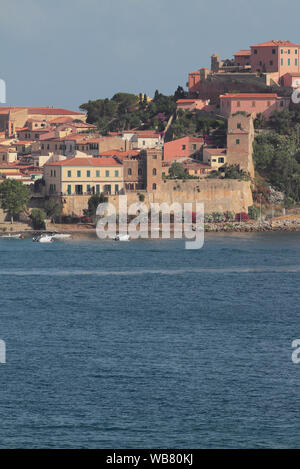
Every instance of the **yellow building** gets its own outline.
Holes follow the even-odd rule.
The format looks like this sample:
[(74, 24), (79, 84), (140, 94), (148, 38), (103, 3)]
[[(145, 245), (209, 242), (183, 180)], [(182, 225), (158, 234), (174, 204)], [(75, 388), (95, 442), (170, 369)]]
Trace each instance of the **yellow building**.
[(123, 165), (114, 158), (73, 158), (44, 164), (44, 176), (47, 195), (84, 195), (104, 192), (108, 194), (117, 194), (123, 187)]
[(213, 170), (218, 170), (218, 169), (226, 164), (227, 156), (227, 154), (226, 149), (222, 148), (210, 148), (204, 147), (203, 150), (203, 163), (210, 165)]

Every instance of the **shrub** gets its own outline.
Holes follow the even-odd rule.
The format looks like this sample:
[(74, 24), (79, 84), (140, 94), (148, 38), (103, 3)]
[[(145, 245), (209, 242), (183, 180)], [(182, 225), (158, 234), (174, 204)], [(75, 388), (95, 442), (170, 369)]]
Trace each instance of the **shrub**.
[(219, 222), (223, 222), (225, 221), (225, 217), (223, 213), (219, 212), (215, 212), (211, 215), (213, 215), (213, 218), (214, 222), (219, 223)]
[(248, 222), (249, 220), (249, 215), (245, 212), (240, 212), (235, 215), (235, 221), (240, 222)]
[(248, 214), (250, 218), (250, 219), (257, 220), (259, 215), (259, 208), (253, 205), (248, 207)]
[(46, 214), (44, 210), (38, 208), (34, 208), (31, 213), (30, 216), (33, 228), (39, 230), (39, 229), (43, 229), (45, 227), (45, 223), (44, 223), (46, 216)]
[(206, 214), (204, 217), (205, 224), (206, 223), (211, 223), (215, 220), (214, 219), (212, 214)]
[(227, 212), (224, 212), (225, 221), (233, 221), (235, 217), (233, 212), (229, 211), (225, 211)]
[(138, 197), (140, 202), (144, 202), (145, 198), (145, 195), (140, 193), (138, 193)]

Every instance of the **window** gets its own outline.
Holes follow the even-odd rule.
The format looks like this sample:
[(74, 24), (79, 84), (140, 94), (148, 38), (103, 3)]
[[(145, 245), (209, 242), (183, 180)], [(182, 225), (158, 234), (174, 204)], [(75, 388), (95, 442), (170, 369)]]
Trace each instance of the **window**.
[(288, 65), (290, 65), (290, 57), (288, 60)]
[(96, 187), (96, 193), (99, 194), (100, 192), (100, 185), (97, 184)]
[(71, 177), (72, 174), (70, 169), (69, 171), (68, 169), (67, 175), (68, 173), (68, 177)]
[(72, 187), (73, 186), (69, 185), (67, 187), (67, 193), (70, 195), (72, 192)]
[(182, 145), (182, 150), (185, 150), (186, 149), (186, 145)]
[(144, 147), (146, 143), (145, 140), (143, 140), (142, 144)]
[(196, 148), (196, 144), (193, 144), (192, 147), (193, 150), (196, 150), (197, 146)]
[(156, 176), (157, 172), (155, 168), (152, 170), (152, 174), (155, 176)]
[(241, 129), (241, 123), (237, 123), (237, 129)]
[(218, 163), (224, 163), (224, 157), (219, 157), (218, 159)]
[(290, 54), (290, 50), (288, 50), (288, 54)]
[(240, 101), (237, 101), (237, 107), (240, 107)]
[(254, 49), (254, 54), (257, 55), (257, 49)]
[(152, 188), (154, 190), (156, 190), (156, 183), (153, 183)]
[(142, 175), (142, 170), (140, 167), (138, 170), (138, 175)]
[(276, 50), (274, 49), (272, 49), (272, 54), (275, 55), (276, 54)]
[(115, 170), (115, 177), (118, 177), (119, 175), (119, 171), (117, 170)]
[(44, 149), (44, 144), (42, 144), (41, 147), (41, 149)]
[(100, 170), (96, 170), (96, 177), (100, 177)]
[(283, 66), (284, 62), (282, 57), (281, 60), (281, 66)]
[(51, 149), (50, 148), (50, 145), (48, 143), (47, 145), (47, 150)]
[(90, 184), (87, 184), (87, 193), (90, 193), (91, 191), (91, 189)]
[(236, 139), (236, 143), (237, 145), (240, 144), (240, 139)]
[(281, 53), (282, 55), (284, 51), (282, 50), (284, 49), (281, 49)]
[(298, 63), (298, 59), (295, 59), (295, 64), (297, 67)]
[(152, 155), (152, 159), (157, 159), (157, 155)]
[(79, 169), (77, 172), (77, 177), (81, 177), (81, 172)]
[(130, 168), (128, 168), (128, 175), (132, 175), (132, 169)]
[(298, 50), (296, 48), (295, 50), (295, 54), (298, 54)]
[(119, 189), (119, 185), (117, 183), (115, 186), (115, 193), (118, 193)]
[(86, 175), (88, 177), (90, 177), (90, 170), (87, 170)]
[(273, 61), (272, 60), (269, 62), (271, 67), (273, 65)]
[(56, 177), (56, 170), (54, 170), (54, 177)]
[(106, 170), (105, 172), (105, 176), (108, 177), (109, 177), (110, 173), (109, 174), (109, 170)]

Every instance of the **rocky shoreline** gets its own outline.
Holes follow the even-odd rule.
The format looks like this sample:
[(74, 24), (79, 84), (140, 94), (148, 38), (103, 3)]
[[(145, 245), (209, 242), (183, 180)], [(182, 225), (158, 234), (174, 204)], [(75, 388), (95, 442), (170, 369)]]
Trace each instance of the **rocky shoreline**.
[(205, 227), (205, 232), (255, 232), (278, 231), (300, 231), (300, 219), (285, 219), (283, 220), (279, 220), (244, 222), (235, 222), (213, 223), (206, 223), (204, 229)]

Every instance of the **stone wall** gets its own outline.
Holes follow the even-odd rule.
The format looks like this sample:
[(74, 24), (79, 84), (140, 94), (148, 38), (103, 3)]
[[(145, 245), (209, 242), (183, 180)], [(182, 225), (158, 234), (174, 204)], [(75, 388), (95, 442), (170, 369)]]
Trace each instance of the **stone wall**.
[[(253, 204), (252, 194), (250, 186), (250, 182), (246, 181), (212, 179), (214, 180), (189, 180), (185, 182), (181, 181), (171, 180), (162, 183), (159, 190), (151, 192), (140, 191), (127, 193), (128, 201), (128, 205), (139, 201), (139, 194), (144, 194), (145, 198), (144, 202), (149, 208), (151, 203), (161, 203), (166, 202), (170, 204), (174, 202), (178, 202), (182, 204), (186, 202), (192, 202), (194, 210), (196, 202), (201, 202), (205, 204), (205, 213), (230, 211), (237, 213), (243, 211), (248, 212), (248, 207)], [(69, 196), (57, 197), (63, 201), (63, 215), (70, 215), (79, 216), (83, 215), (83, 210), (88, 208), (88, 204), (89, 196), (74, 196)], [(109, 197), (109, 202), (113, 203), (118, 210), (118, 195), (113, 195)]]

